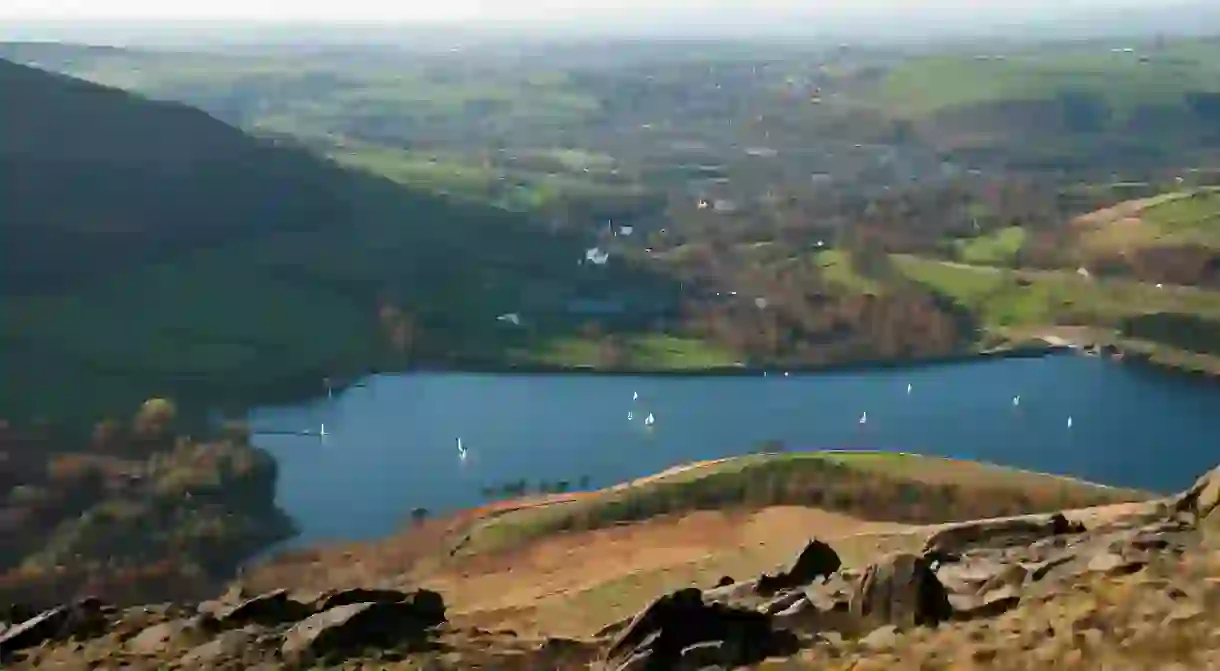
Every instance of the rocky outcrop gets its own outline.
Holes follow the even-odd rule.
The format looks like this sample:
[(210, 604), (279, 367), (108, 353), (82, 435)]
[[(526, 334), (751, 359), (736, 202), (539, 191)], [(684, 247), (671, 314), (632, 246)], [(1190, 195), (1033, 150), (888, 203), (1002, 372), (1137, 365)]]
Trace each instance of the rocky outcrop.
[(863, 623), (901, 627), (933, 626), (950, 618), (953, 610), (948, 600), (947, 592), (932, 569), (929, 558), (905, 553), (896, 555), (868, 567), (852, 594), (849, 607), (851, 613)]
[(1034, 515), (969, 522), (947, 525), (927, 540), (922, 552), (939, 558), (955, 556), (974, 547), (990, 547), (1026, 545), (1048, 537), (1085, 531), (1083, 524), (1069, 520), (1060, 513), (1050, 515)]
[(419, 648), (446, 619), (444, 600), (438, 593), (423, 589), (410, 592), (387, 590), (347, 590), (325, 594), (309, 603), (292, 598), (285, 589), (246, 598), (239, 591), (200, 605), (195, 616), (163, 608), (158, 615), (146, 608), (120, 611), (92, 598), (41, 613), (6, 628), (0, 636), (0, 656), (9, 661), (27, 650), (59, 642), (110, 636), (121, 644), (122, 653), (145, 659), (175, 658), (179, 668), (199, 668), (229, 664), (244, 667), (265, 658), (292, 665), (303, 665), (319, 660), (342, 660), (344, 656), (370, 648)]
[(1193, 486), (1173, 500), (1172, 510), (1177, 514), (1186, 516), (1189, 521), (1196, 525), (1210, 537), (1215, 537), (1220, 529), (1220, 515), (1215, 514), (1220, 505), (1220, 466), (1199, 477)]

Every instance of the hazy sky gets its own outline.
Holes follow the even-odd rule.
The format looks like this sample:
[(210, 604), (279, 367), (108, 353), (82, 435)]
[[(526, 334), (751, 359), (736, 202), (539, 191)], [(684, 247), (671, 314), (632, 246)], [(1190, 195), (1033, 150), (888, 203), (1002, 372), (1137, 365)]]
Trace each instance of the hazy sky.
[(763, 15), (770, 10), (801, 10), (840, 17), (899, 13), (932, 15), (985, 13), (991, 16), (1030, 18), (1067, 11), (1170, 4), (1171, 0), (848, 0), (833, 2), (812, 0), (0, 0), (0, 20), (27, 19), (190, 19), (295, 20), (379, 20), (568, 19), (585, 17), (593, 19), (606, 14), (646, 17), (650, 12), (710, 9), (740, 11), (746, 6)]

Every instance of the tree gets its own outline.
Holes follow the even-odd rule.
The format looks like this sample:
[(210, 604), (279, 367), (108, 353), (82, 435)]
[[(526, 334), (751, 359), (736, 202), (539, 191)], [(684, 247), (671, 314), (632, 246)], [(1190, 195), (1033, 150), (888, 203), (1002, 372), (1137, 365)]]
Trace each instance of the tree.
[(412, 520), (415, 525), (420, 525), (429, 517), (429, 509), (422, 507), (416, 507), (411, 512)]
[(134, 430), (138, 436), (148, 438), (159, 437), (163, 436), (173, 423), (177, 416), (176, 406), (171, 400), (163, 398), (150, 398), (144, 402), (136, 415), (134, 422)]
[(110, 450), (116, 447), (121, 437), (122, 429), (120, 422), (113, 419), (106, 419), (96, 424), (93, 430), (91, 440), (91, 444), (95, 449), (102, 450)]

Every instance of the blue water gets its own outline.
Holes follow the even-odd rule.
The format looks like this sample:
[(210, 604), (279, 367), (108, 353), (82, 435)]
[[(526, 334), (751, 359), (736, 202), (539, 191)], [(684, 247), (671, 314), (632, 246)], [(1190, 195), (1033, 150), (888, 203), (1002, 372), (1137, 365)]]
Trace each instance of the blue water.
[[(437, 512), (484, 503), (481, 487), (518, 479), (576, 482), (587, 474), (595, 488), (645, 475), (679, 463), (745, 453), (767, 440), (780, 440), (790, 449), (864, 448), (901, 450), (985, 461), (1165, 492), (1180, 489), (1220, 460), (1220, 384), (1085, 357), (1057, 356), (1048, 358), (994, 360), (907, 369), (757, 377), (633, 377), (501, 375), (432, 373), (375, 377), (334, 397), (299, 406), (261, 409), (251, 414), (254, 429), (315, 431), (324, 422), (328, 436), (256, 435), (255, 442), (273, 453), (280, 463), (279, 502), (303, 529), (295, 544), (383, 536), (402, 527), (414, 506)], [(457, 458), (456, 438), (470, 451), (464, 463)], [(649, 411), (655, 415), (655, 426), (642, 425)]]

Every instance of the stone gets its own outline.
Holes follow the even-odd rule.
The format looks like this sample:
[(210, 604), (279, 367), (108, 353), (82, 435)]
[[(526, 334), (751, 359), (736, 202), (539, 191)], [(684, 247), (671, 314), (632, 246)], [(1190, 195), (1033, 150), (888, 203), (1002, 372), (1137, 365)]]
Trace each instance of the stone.
[(1141, 559), (1128, 558), (1115, 552), (1105, 551), (1090, 558), (1087, 565), (1087, 571), (1113, 576), (1129, 575), (1143, 569), (1147, 562)]
[(1019, 564), (1011, 564), (1002, 567), (999, 571), (984, 582), (978, 589), (978, 593), (984, 593), (1011, 586), (1019, 586), (1023, 584), (1028, 576), (1028, 570), (1023, 566)]
[(813, 539), (804, 548), (790, 567), (776, 574), (763, 574), (756, 583), (756, 593), (763, 595), (768, 595), (784, 589), (806, 585), (818, 579), (827, 580), (842, 567), (841, 559), (835, 550), (828, 544), (818, 539)]
[(793, 591), (782, 595), (764, 604), (760, 609), (762, 612), (773, 615), (784, 611), (803, 601), (807, 601), (805, 593), (800, 591)]
[(958, 555), (975, 548), (999, 548), (1017, 546), (1025, 546), (1050, 537), (1082, 533), (1086, 531), (1083, 524), (1069, 520), (1061, 512), (1048, 516), (1036, 515), (973, 521), (947, 525), (927, 539), (922, 554), (938, 559), (947, 556)]
[(202, 668), (232, 658), (240, 657), (256, 639), (256, 635), (251, 631), (243, 629), (222, 632), (211, 640), (192, 649), (180, 658), (178, 663), (185, 668)]
[(874, 630), (859, 640), (860, 645), (871, 650), (880, 650), (891, 649), (896, 645), (898, 638), (898, 629), (893, 625), (885, 625)]
[(354, 588), (328, 592), (324, 593), (313, 601), (313, 608), (315, 612), (321, 612), (335, 607), (357, 603), (390, 602), (399, 602), (409, 598), (408, 594), (399, 590)]
[(954, 610), (953, 620), (964, 621), (996, 617), (1016, 607), (1021, 601), (1021, 595), (1018, 587), (1011, 585), (1007, 585), (1000, 588), (974, 596), (959, 595), (949, 598)]
[(699, 589), (685, 588), (659, 598), (638, 614), (626, 628), (622, 630), (608, 648), (606, 661), (628, 660), (621, 668), (635, 668), (635, 659), (644, 654), (647, 665), (638, 668), (671, 669), (677, 667), (686, 649), (700, 643), (717, 642), (724, 655), (721, 663), (729, 667), (752, 664), (783, 650), (795, 650), (800, 644), (794, 633), (774, 631), (770, 616), (752, 609), (737, 608), (718, 603), (704, 603)]
[(1206, 613), (1202, 607), (1192, 603), (1181, 603), (1172, 608), (1162, 621), (1162, 625), (1167, 626), (1172, 626), (1181, 623), (1186, 623), (1193, 622), (1203, 617)]
[(0, 637), (0, 659), (6, 658), (13, 653), (26, 648), (38, 646), (49, 641), (64, 641), (74, 638), (90, 637), (99, 635), (104, 632), (108, 624), (103, 604), (98, 599), (86, 598), (72, 604), (58, 607), (44, 612), (7, 628)]
[(183, 619), (165, 622), (147, 627), (126, 642), (126, 647), (130, 652), (140, 655), (156, 655), (188, 642), (197, 644), (202, 633), (197, 623), (190, 620)]
[(725, 649), (724, 641), (704, 641), (687, 647), (682, 650), (678, 662), (679, 669), (701, 670), (707, 667), (715, 667), (723, 665), (731, 656)]
[(1028, 580), (1031, 582), (1037, 582), (1041, 581), (1057, 569), (1068, 564), (1077, 558), (1074, 554), (1066, 553), (1031, 565), (1027, 567), (1028, 573)]
[(849, 607), (852, 615), (862, 621), (896, 625), (901, 628), (938, 624), (953, 615), (947, 592), (931, 569), (929, 560), (925, 557), (901, 552), (869, 567), (851, 597)]
[(281, 589), (244, 600), (234, 605), (221, 608), (215, 614), (216, 619), (224, 628), (233, 628), (251, 624), (259, 624), (267, 626), (273, 626), (298, 621), (311, 614), (312, 608), (289, 597), (288, 590)]
[(1187, 513), (1195, 524), (1200, 524), (1208, 520), (1220, 504), (1220, 467), (1216, 467), (1199, 477), (1190, 488), (1175, 498), (1172, 502), (1172, 508), (1175, 513)]
[(426, 638), (429, 629), (444, 622), (443, 603), (439, 609), (432, 598), (433, 592), (428, 592), (426, 596), (399, 602), (373, 602), (342, 605), (311, 616), (297, 624), (285, 634), (281, 652), (285, 659), (298, 664), (307, 664), (319, 659), (341, 658), (363, 647), (394, 647), (403, 642), (418, 642)]

